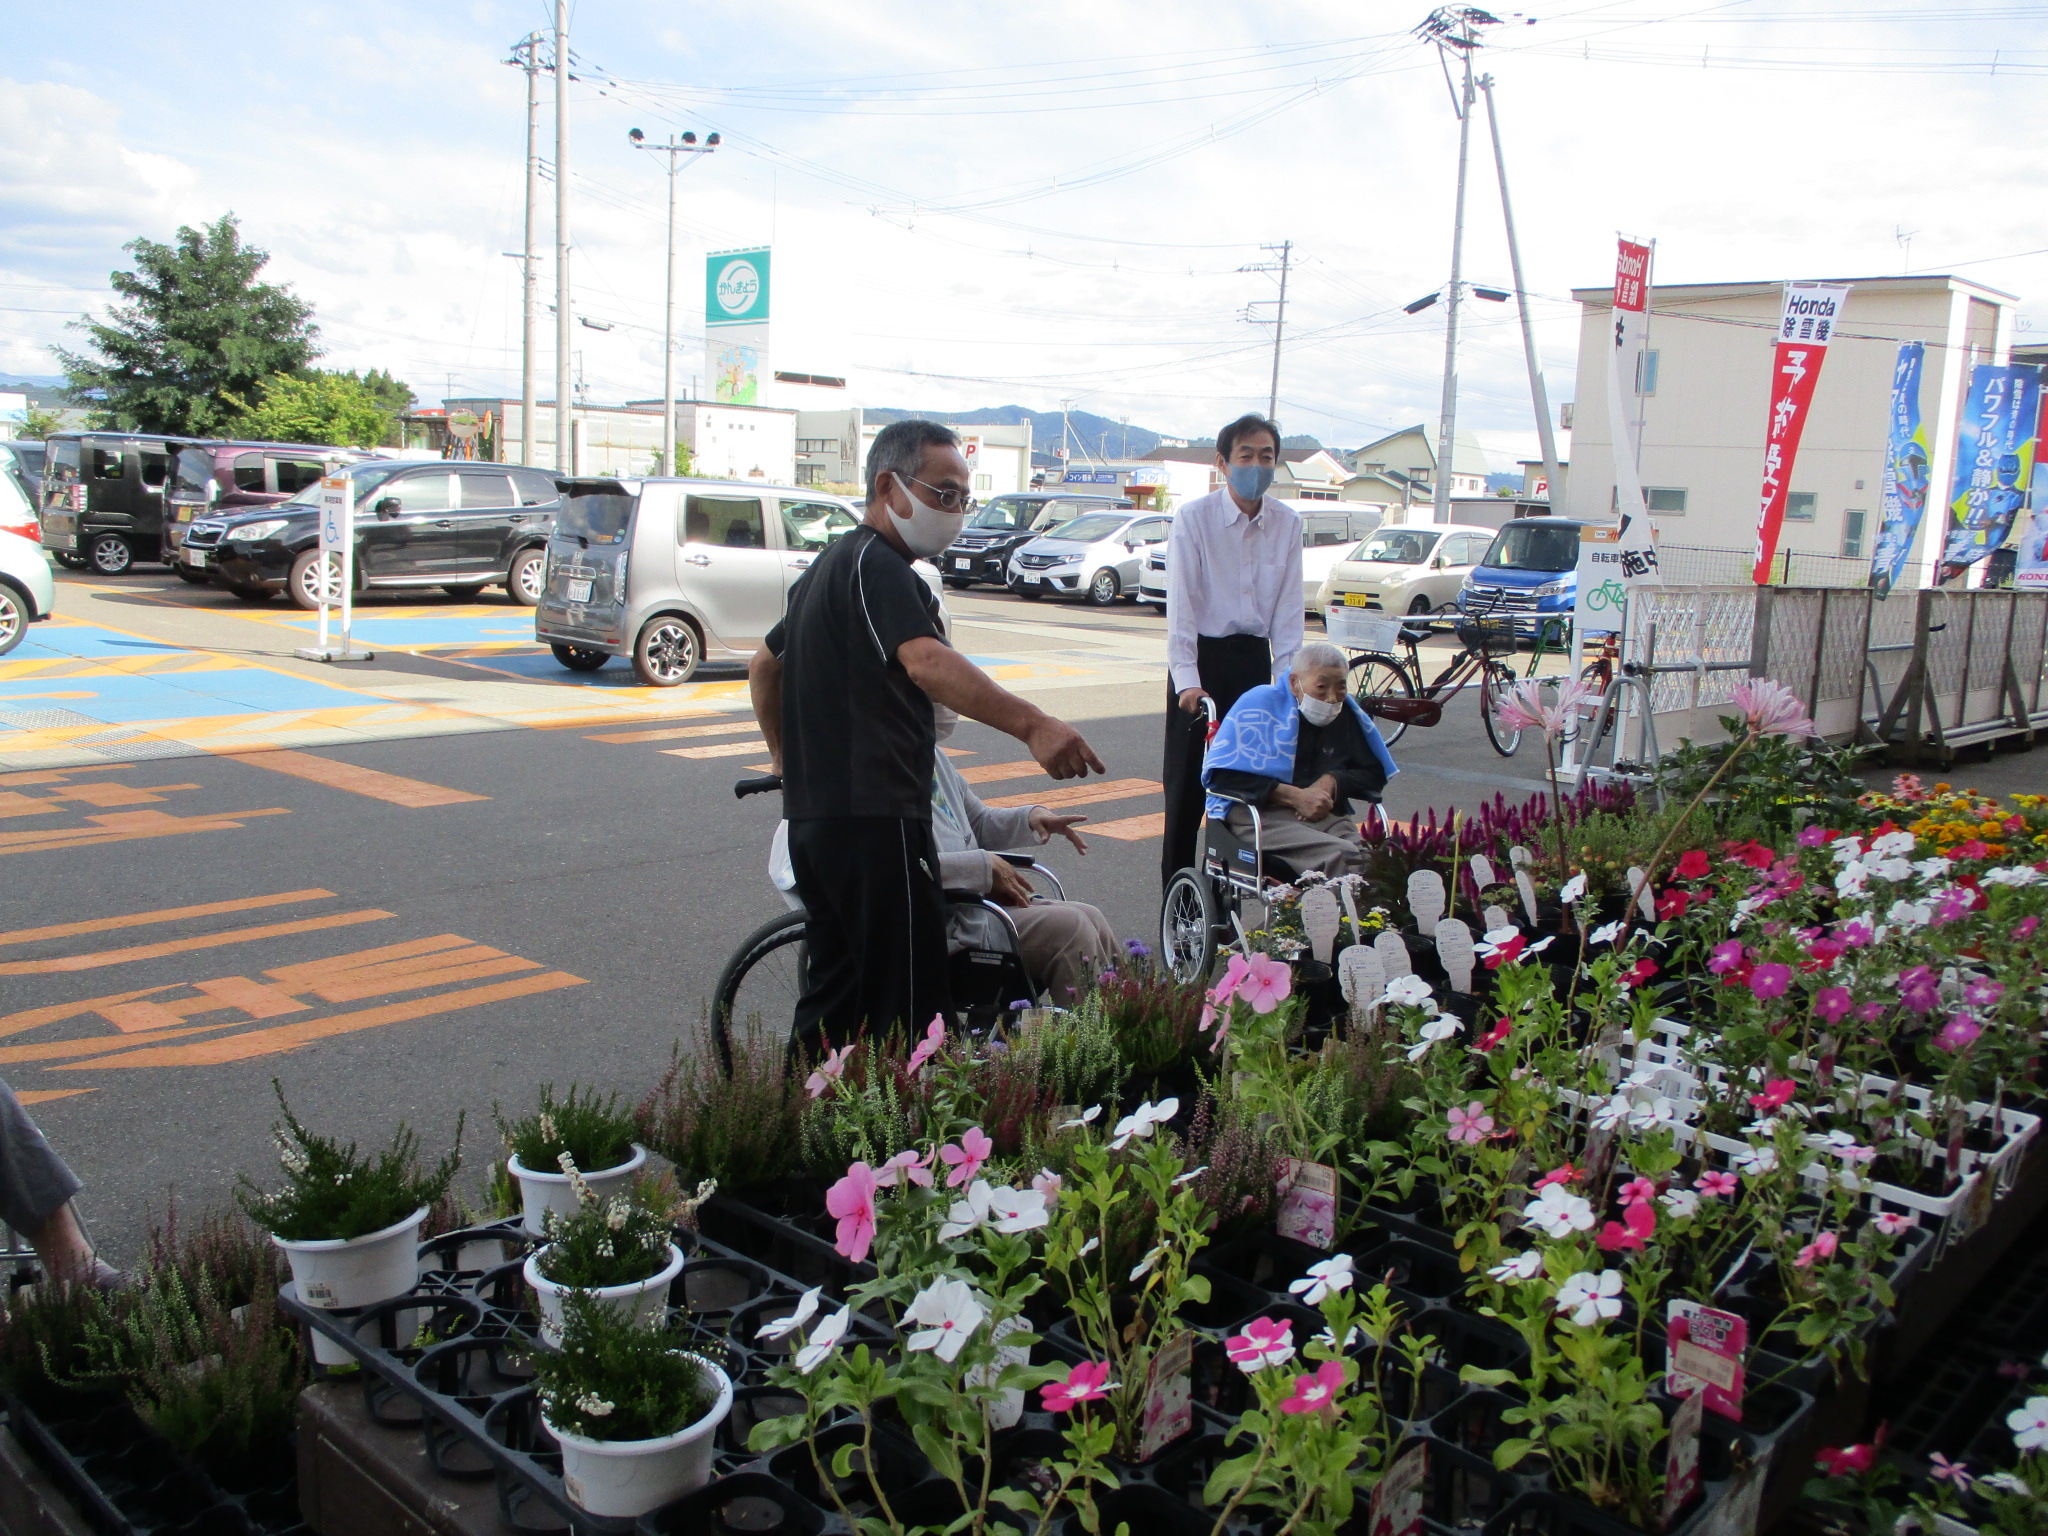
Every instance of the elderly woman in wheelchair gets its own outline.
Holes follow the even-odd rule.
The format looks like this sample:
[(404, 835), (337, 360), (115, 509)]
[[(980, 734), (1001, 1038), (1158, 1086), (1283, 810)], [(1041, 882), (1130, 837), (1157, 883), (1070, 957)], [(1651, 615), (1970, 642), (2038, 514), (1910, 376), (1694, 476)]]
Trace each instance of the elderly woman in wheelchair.
[(1269, 881), (1290, 882), (1310, 869), (1334, 877), (1358, 871), (1362, 857), (1358, 807), (1375, 814), (1385, 783), (1398, 769), (1374, 724), (1346, 694), (1347, 659), (1340, 648), (1315, 641), (1297, 651), (1286, 682), (1248, 690), (1213, 729), (1201, 777), (1209, 792), (1193, 868), (1181, 870), (1169, 886), (1161, 917), (1162, 952), (1169, 966), (1185, 980), (1205, 975), (1220, 937), (1227, 937), (1230, 916), (1244, 900), (1258, 898)]

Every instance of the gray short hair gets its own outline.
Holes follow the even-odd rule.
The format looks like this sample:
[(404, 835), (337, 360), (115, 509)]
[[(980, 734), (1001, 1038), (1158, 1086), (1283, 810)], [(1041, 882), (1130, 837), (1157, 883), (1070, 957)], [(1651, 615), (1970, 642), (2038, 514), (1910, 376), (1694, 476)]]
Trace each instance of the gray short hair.
[(878, 500), (878, 479), (883, 472), (895, 474), (899, 482), (906, 482), (920, 471), (924, 454), (928, 447), (959, 447), (960, 439), (954, 431), (938, 422), (913, 418), (889, 424), (878, 433), (869, 451), (866, 476), (867, 498), (871, 504)]
[(1300, 675), (1313, 670), (1332, 668), (1342, 671), (1349, 667), (1347, 655), (1336, 645), (1321, 641), (1304, 643), (1295, 654), (1290, 665), (1290, 675)]

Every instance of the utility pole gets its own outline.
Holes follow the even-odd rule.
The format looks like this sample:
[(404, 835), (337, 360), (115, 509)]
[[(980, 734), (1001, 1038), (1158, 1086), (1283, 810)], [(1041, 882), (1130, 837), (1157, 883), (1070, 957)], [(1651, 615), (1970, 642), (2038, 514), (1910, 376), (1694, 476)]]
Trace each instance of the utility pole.
[(1275, 329), (1267, 418), (1277, 420), (1277, 394), (1280, 369), (1288, 279), (1291, 262), (1291, 239), (1278, 245), (1266, 244), (1261, 246), (1261, 250), (1269, 253), (1278, 252), (1280, 259), (1277, 264), (1270, 262), (1249, 265), (1239, 268), (1240, 272), (1277, 272), (1279, 276), (1279, 293), (1277, 301), (1255, 301), (1247, 306), (1242, 317), (1253, 324), (1266, 323), (1252, 312), (1258, 305), (1270, 302), (1276, 304), (1276, 314), (1272, 322)]
[(676, 182), (683, 157), (713, 152), (721, 142), (721, 135), (712, 133), (701, 147), (694, 132), (685, 132), (679, 139), (672, 134), (667, 144), (649, 144), (639, 128), (630, 129), (628, 138), (635, 147), (668, 154), (668, 211), (666, 293), (664, 339), (663, 406), (661, 462), (663, 475), (676, 475), (674, 363)]
[(536, 31), (514, 46), (509, 63), (521, 68), (526, 74), (527, 98), (524, 237), (520, 260), (522, 268), (522, 376), (520, 461), (526, 465), (534, 462), (536, 395), (537, 331), (537, 261), (536, 244), (540, 172), (538, 145), (540, 102), (538, 79), (541, 35)]
[(555, 405), (556, 469), (563, 473), (573, 473), (571, 366), (570, 201), (568, 151), (568, 109), (569, 63), (568, 0), (555, 0), (554, 19), (556, 237), (556, 400)]
[(1490, 74), (1480, 78), (1479, 85), (1485, 96), (1521, 329), (1546, 480), (1554, 510), (1560, 503), (1562, 485), (1547, 392), (1537, 353), (1513, 217), (1493, 89), (1494, 81)]
[(1071, 461), (1072, 437), (1069, 415), (1072, 400), (1062, 400), (1061, 404), (1062, 424), (1063, 428), (1061, 457), (1063, 465)]
[[(1448, 523), (1455, 441), (1457, 389), (1456, 362), (1459, 306), (1462, 295), (1462, 245), (1471, 117), (1476, 95), (1471, 54), (1481, 45), (1476, 28), (1500, 23), (1498, 18), (1474, 6), (1440, 6), (1416, 29), (1417, 35), (1436, 46), (1460, 125), (1450, 280), (1446, 294), (1446, 343), (1437, 462), (1435, 467), (1433, 522)], [(1462, 84), (1451, 84), (1448, 60), (1453, 51), (1460, 57)]]

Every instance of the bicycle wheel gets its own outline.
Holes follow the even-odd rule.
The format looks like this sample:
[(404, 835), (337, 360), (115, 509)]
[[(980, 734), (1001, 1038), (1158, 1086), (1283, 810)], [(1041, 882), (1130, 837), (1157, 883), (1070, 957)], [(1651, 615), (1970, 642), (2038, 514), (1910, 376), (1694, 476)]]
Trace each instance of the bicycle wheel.
[(1408, 726), (1408, 721), (1374, 716), (1369, 700), (1378, 697), (1414, 698), (1418, 691), (1405, 667), (1397, 658), (1380, 653), (1370, 653), (1360, 657), (1352, 664), (1347, 685), (1350, 695), (1374, 721), (1384, 742), (1390, 747), (1401, 739)]
[(1504, 757), (1512, 757), (1520, 747), (1521, 730), (1503, 724), (1497, 717), (1498, 706), (1513, 690), (1517, 680), (1511, 668), (1499, 661), (1488, 661), (1483, 669), (1480, 682), (1480, 699), (1483, 725), (1489, 740), (1497, 752)]
[(744, 939), (719, 976), (712, 1003), (713, 1038), (723, 1071), (729, 1078), (733, 1073), (732, 1040), (735, 1019), (743, 1030), (760, 1025), (782, 1037), (791, 1027), (797, 1002), (807, 984), (806, 914), (793, 911), (767, 921)]

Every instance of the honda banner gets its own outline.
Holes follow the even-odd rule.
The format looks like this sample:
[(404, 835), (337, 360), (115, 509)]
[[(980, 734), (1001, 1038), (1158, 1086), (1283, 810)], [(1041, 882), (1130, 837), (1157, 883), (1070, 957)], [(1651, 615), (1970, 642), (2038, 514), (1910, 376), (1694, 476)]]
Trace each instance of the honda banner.
[(1930, 455), (1920, 402), (1925, 346), (1920, 340), (1901, 344), (1895, 364), (1881, 499), (1881, 524), (1873, 551), (1870, 586), (1881, 596), (1889, 593), (1898, 583), (1920, 527), (1930, 491)]
[(1786, 284), (1773, 361), (1771, 399), (1761, 487), (1759, 519), (1752, 579), (1758, 585), (1769, 583), (1781, 535), (1794, 461), (1827, 346), (1836, 329), (1850, 287), (1809, 284)]
[(1950, 517), (1940, 573), (1941, 580), (1950, 580), (2003, 544), (2019, 509), (2027, 502), (2034, 467), (2040, 414), (2040, 368), (2025, 364), (1979, 364), (1974, 367), (1957, 434), (1957, 453), (1950, 500)]

